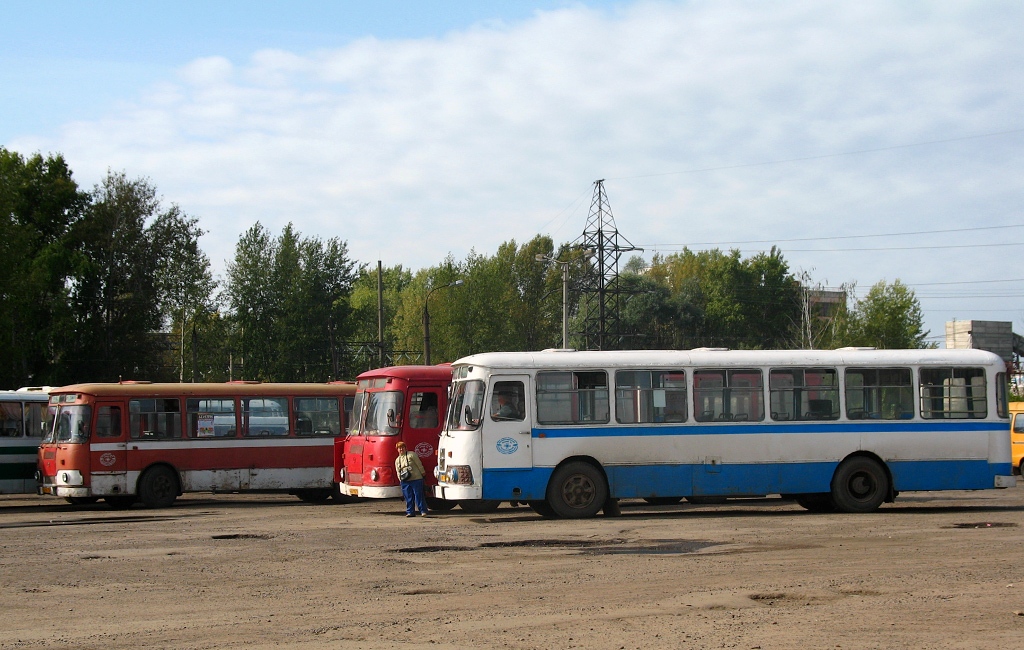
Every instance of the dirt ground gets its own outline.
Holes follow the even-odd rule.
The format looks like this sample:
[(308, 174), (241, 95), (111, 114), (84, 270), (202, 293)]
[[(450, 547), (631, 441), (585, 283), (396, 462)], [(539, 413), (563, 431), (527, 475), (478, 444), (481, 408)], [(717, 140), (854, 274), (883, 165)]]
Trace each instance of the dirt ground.
[(651, 506), (639, 501), (622, 501), (622, 516), (581, 521), (545, 521), (526, 508), (503, 507), (489, 516), (454, 511), (410, 520), (397, 500), (314, 506), (279, 495), (187, 495), (169, 509), (114, 511), (101, 504), (76, 508), (52, 498), (0, 495), (0, 648), (740, 648), (1024, 648), (1024, 542), (1024, 486), (997, 491), (905, 494), (873, 515), (813, 514), (778, 498), (739, 500), (716, 506)]

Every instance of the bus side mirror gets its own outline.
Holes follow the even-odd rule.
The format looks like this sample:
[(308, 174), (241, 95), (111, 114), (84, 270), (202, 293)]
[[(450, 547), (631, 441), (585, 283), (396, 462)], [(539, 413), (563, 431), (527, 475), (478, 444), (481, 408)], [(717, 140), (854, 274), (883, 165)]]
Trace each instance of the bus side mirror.
[(387, 412), (387, 421), (389, 426), (393, 428), (397, 428), (400, 426), (400, 422), (398, 416), (396, 416), (395, 409), (389, 408)]
[(476, 426), (479, 422), (475, 417), (474, 419), (471, 407), (467, 405), (464, 412), (465, 414), (465, 421), (472, 426)]

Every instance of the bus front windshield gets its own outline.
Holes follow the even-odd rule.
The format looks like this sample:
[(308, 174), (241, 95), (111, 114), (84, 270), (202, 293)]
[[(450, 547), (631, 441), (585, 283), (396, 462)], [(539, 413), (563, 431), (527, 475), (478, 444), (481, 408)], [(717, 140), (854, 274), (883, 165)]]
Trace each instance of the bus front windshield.
[(455, 383), (452, 388), (452, 396), (449, 409), (447, 429), (451, 431), (460, 430), (475, 430), (479, 426), (482, 416), (485, 387), (484, 382), (479, 379)]
[(91, 406), (86, 405), (62, 406), (58, 414), (53, 433), (56, 442), (79, 443), (87, 441), (89, 437), (89, 424), (91, 420)]
[(400, 432), (403, 397), (402, 391), (383, 391), (364, 394), (365, 408), (365, 418), (360, 432), (364, 435), (376, 435), (389, 436), (396, 435)]

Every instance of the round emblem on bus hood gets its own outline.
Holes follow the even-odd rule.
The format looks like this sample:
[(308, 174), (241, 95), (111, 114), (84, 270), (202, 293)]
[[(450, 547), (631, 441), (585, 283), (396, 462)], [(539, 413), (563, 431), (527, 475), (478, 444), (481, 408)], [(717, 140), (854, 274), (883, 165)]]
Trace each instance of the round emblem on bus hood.
[(516, 452), (518, 448), (518, 443), (513, 437), (506, 437), (498, 440), (496, 444), (496, 448), (499, 453), (506, 454), (512, 454)]
[(422, 442), (417, 444), (414, 450), (417, 455), (422, 458), (426, 458), (434, 455), (434, 447), (427, 442)]

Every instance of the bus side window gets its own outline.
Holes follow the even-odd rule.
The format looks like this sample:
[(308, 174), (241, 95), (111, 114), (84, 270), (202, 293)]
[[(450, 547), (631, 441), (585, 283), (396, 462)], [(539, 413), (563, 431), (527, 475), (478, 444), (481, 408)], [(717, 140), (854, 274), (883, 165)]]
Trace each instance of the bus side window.
[(119, 406), (102, 406), (98, 408), (96, 424), (96, 435), (100, 438), (116, 438), (121, 436), (121, 411)]
[(428, 392), (414, 392), (411, 397), (410, 408), (410, 427), (414, 429), (431, 429), (438, 427), (438, 397), (436, 393)]
[(0, 403), (0, 420), (2, 420), (2, 427), (0, 427), (0, 436), (9, 437), (19, 437), (23, 435), (22, 428), (23, 415), (22, 414), (22, 405), (18, 402), (10, 402), (8, 403)]

